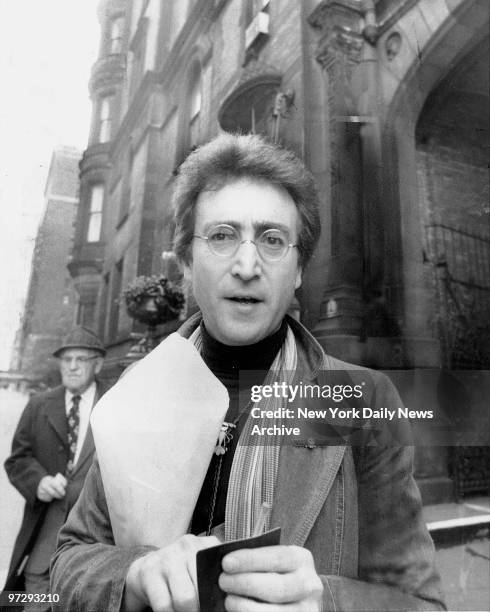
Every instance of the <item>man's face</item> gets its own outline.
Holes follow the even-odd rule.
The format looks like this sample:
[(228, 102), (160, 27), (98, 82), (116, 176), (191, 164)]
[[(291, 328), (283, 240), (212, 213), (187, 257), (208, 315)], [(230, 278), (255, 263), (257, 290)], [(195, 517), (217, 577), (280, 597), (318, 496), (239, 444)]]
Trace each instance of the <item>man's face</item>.
[(90, 385), (93, 382), (95, 375), (99, 373), (102, 367), (103, 360), (99, 353), (81, 348), (70, 348), (63, 351), (59, 357), (62, 383), (71, 393), (83, 393)]
[[(283, 258), (277, 261), (264, 261), (253, 243), (249, 242), (242, 243), (235, 254), (229, 257), (215, 255), (209, 248), (206, 240), (194, 238), (192, 246), (192, 259), (186, 273), (191, 277), (195, 298), (202, 312), (204, 322), (209, 333), (217, 340), (228, 345), (246, 345), (258, 342), (278, 329), (294, 295), (294, 291), (301, 285), (301, 270), (298, 264), (298, 248), (289, 248)], [(199, 195), (196, 206), (194, 235), (205, 236), (212, 227), (222, 224), (231, 226), (237, 230), (241, 240), (257, 240), (265, 230), (275, 228), (285, 231), (291, 244), (297, 244), (300, 222), (298, 212), (293, 200), (284, 189), (271, 183), (254, 179), (239, 179), (214, 191), (205, 191)]]

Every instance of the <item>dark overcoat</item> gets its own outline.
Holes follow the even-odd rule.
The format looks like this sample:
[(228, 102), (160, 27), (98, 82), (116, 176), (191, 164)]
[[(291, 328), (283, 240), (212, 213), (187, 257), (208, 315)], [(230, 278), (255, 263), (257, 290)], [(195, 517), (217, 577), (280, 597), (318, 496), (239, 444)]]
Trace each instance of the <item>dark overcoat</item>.
[[(67, 422), (65, 406), (65, 386), (59, 386), (53, 389), (33, 396), (29, 401), (21, 416), (13, 438), (11, 454), (5, 462), (5, 469), (11, 483), (26, 500), (22, 523), (15, 543), (4, 590), (23, 590), (23, 571), (26, 556), (31, 552), (33, 544), (37, 540), (35, 559), (31, 559), (33, 571), (42, 572), (49, 568), (50, 558), (55, 549), (57, 533), (79, 495), (89, 468), (92, 462), (94, 447), (92, 432), (89, 426), (79, 458), (68, 480), (65, 498), (47, 503), (41, 502), (36, 495), (39, 482), (45, 475), (65, 474), (69, 453), (67, 438)], [(107, 388), (97, 382), (96, 400), (102, 395)]]

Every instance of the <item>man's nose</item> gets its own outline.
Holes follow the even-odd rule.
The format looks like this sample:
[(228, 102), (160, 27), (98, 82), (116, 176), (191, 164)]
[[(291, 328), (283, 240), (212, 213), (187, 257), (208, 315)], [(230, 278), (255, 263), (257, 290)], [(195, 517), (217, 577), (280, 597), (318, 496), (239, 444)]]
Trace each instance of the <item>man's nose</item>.
[(243, 280), (247, 281), (261, 276), (262, 270), (262, 262), (255, 243), (251, 240), (244, 240), (241, 243), (233, 259), (232, 273), (234, 276), (238, 276)]

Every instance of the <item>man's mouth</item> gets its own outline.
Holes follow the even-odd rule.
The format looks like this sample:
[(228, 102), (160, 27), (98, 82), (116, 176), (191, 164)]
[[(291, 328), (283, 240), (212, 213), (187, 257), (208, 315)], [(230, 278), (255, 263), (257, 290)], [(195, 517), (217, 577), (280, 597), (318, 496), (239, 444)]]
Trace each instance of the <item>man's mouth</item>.
[(261, 302), (262, 301), (254, 297), (244, 296), (235, 296), (226, 298), (237, 303), (244, 304), (253, 304)]

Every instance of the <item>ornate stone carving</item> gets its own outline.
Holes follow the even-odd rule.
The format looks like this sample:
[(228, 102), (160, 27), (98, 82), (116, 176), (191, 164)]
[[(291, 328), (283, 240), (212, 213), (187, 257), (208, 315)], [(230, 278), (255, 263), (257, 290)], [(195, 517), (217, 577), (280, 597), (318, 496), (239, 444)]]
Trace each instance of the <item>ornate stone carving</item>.
[(308, 20), (311, 26), (322, 31), (318, 42), (316, 58), (323, 68), (327, 69), (330, 63), (341, 53), (349, 62), (360, 63), (364, 41), (362, 30), (363, 26), (363, 11), (360, 3), (355, 0), (324, 0), (317, 7), (310, 16)]
[(392, 61), (398, 54), (401, 48), (402, 44), (402, 38), (399, 32), (393, 31), (387, 38), (385, 42), (385, 50), (388, 61)]

